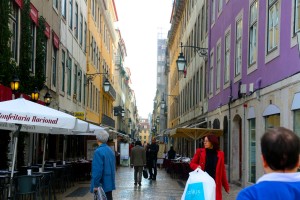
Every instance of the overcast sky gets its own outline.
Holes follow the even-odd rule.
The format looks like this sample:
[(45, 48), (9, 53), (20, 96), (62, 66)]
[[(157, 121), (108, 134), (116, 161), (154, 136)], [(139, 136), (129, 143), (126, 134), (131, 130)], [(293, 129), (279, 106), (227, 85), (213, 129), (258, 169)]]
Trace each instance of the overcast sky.
[(119, 21), (114, 25), (120, 29), (122, 38), (124, 39), (127, 51), (127, 56), (125, 59), (125, 67), (129, 67), (131, 71), (131, 80), (132, 82), (131, 87), (135, 92), (139, 115), (144, 118), (147, 118), (149, 113), (152, 113), (153, 107), (153, 100), (155, 96), (156, 88), (156, 81), (157, 43), (158, 33), (163, 33), (166, 35), (170, 27), (170, 22), (173, 0), (115, 0), (116, 7)]

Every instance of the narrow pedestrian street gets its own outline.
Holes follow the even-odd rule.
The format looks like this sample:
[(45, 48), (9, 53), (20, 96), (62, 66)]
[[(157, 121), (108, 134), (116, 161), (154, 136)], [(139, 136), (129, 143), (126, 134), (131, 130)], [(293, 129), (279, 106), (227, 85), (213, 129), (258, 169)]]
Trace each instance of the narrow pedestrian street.
[[(116, 185), (117, 189), (113, 192), (113, 196), (114, 200), (156, 200), (154, 199), (163, 200), (180, 200), (185, 186), (185, 181), (180, 179), (172, 179), (170, 174), (166, 173), (165, 169), (158, 169), (157, 181), (148, 180), (143, 178), (142, 181), (142, 186), (134, 186), (133, 175), (133, 168), (127, 167), (118, 167), (116, 175)], [(69, 200), (89, 200), (93, 199), (93, 194), (89, 192), (89, 181), (84, 182), (79, 182), (62, 194), (58, 194), (57, 199), (60, 200), (64, 199)], [(223, 189), (223, 200), (235, 200), (237, 193), (242, 189), (235, 185), (230, 185), (230, 194), (227, 194)]]

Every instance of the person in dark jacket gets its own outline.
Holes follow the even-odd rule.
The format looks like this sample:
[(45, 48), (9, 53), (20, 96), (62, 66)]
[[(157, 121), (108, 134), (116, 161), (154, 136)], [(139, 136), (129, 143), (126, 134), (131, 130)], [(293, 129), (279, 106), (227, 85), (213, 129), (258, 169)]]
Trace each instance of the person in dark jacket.
[(134, 185), (138, 185), (136, 184), (138, 183), (140, 187), (141, 185), (142, 174), (143, 168), (146, 164), (146, 154), (145, 150), (142, 146), (141, 141), (136, 141), (135, 143), (135, 147), (132, 148), (131, 155), (131, 167), (134, 167)]
[(154, 138), (152, 138), (152, 143), (151, 143), (147, 152), (149, 153), (150, 165), (149, 172), (150, 176), (149, 179), (156, 180), (157, 172), (157, 156), (159, 149), (158, 143), (157, 145), (156, 143), (156, 139)]
[(168, 152), (168, 159), (175, 159), (176, 152), (173, 147), (174, 146), (171, 146), (169, 151)]

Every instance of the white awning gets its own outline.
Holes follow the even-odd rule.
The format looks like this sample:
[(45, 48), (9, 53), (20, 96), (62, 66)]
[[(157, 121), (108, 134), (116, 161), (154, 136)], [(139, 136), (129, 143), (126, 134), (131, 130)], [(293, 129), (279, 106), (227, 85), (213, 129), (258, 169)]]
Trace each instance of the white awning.
[(253, 106), (251, 106), (250, 108), (249, 106), (247, 119), (251, 119), (255, 118), (255, 111)]
[(300, 91), (298, 94), (297, 92), (294, 96), (292, 104), (291, 110), (295, 110), (300, 109)]
[(273, 114), (278, 114), (280, 113), (280, 109), (275, 105), (274, 104), (270, 104), (264, 111), (263, 114), (264, 118), (266, 116), (275, 115)]

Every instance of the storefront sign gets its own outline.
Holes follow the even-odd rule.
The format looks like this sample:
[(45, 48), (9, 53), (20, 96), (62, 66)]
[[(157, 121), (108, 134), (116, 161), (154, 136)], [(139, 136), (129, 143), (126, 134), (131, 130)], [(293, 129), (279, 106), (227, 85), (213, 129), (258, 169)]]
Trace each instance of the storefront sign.
[(34, 4), (30, 4), (30, 16), (33, 21), (37, 26), (38, 24), (38, 10), (32, 5)]
[(15, 0), (15, 3), (21, 8), (23, 4), (23, 1), (21, 0)]
[(50, 26), (46, 21), (45, 23), (45, 30), (44, 33), (45, 35), (49, 40), (50, 36)]
[(53, 44), (55, 48), (59, 49), (59, 45), (60, 41), (58, 36), (57, 35), (54, 31), (52, 31), (53, 39)]
[(79, 119), (84, 120), (84, 116), (85, 116), (84, 112), (74, 112), (74, 116)]

